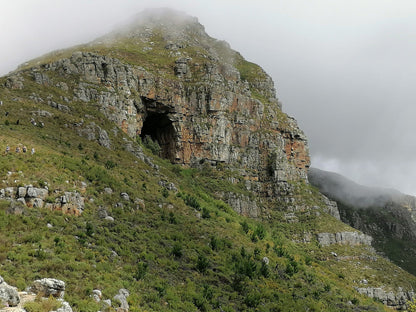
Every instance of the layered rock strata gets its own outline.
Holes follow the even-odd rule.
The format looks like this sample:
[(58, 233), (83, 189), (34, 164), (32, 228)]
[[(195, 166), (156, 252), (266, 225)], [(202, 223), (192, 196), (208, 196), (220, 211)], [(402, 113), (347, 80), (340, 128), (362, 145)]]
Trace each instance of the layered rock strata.
[[(42, 99), (53, 107), (70, 114), (73, 109), (73, 103), (96, 103), (103, 114), (132, 138), (149, 136), (161, 146), (160, 155), (174, 163), (197, 167), (205, 163), (216, 166), (220, 163), (240, 171), (242, 181), (250, 181), (250, 188), (260, 189), (266, 196), (275, 195), (280, 191), (274, 186), (296, 180), (307, 181), (306, 173), (310, 163), (306, 137), (298, 127), (295, 120), (282, 113), (272, 79), (258, 66), (243, 59), (240, 54), (230, 49), (227, 43), (210, 38), (196, 19), (184, 15), (179, 23), (177, 19), (161, 17), (149, 21), (144, 18), (126, 30), (105, 37), (79, 50), (66, 51), (49, 62), (24, 69), (10, 76), (5, 86), (11, 88), (24, 88), (26, 77), (47, 88), (58, 88), (66, 94), (60, 98)], [(97, 125), (91, 124), (77, 130), (79, 135), (98, 140), (101, 145), (111, 149), (111, 143), (106, 132)], [(133, 45), (133, 49), (126, 52)]]
[(29, 186), (17, 187), (8, 187), (0, 190), (0, 199), (3, 199), (11, 201), (9, 212), (15, 214), (19, 214), (23, 213), (24, 207), (35, 208), (46, 208), (51, 210), (62, 211), (64, 214), (79, 215), (83, 212), (85, 206), (84, 202), (84, 198), (79, 192), (61, 192), (57, 191), (51, 194), (47, 188), (39, 188), (28, 185)]

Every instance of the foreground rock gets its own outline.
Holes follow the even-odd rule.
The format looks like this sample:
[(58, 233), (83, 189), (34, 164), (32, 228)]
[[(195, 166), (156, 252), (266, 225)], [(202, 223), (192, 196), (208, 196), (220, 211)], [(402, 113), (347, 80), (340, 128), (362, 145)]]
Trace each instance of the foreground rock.
[(125, 289), (120, 289), (118, 294), (114, 296), (113, 300), (120, 303), (120, 307), (117, 311), (123, 312), (127, 312), (129, 309), (129, 305), (127, 301), (127, 297), (129, 296), (129, 291)]
[(0, 303), (4, 303), (8, 306), (16, 306), (20, 303), (20, 298), (16, 288), (11, 286), (7, 284), (1, 276), (0, 277)]
[(65, 287), (65, 282), (56, 279), (50, 278), (43, 278), (45, 279), (35, 280), (29, 290), (36, 294), (40, 294), (45, 297), (53, 296), (54, 297), (58, 298), (62, 298), (64, 297)]

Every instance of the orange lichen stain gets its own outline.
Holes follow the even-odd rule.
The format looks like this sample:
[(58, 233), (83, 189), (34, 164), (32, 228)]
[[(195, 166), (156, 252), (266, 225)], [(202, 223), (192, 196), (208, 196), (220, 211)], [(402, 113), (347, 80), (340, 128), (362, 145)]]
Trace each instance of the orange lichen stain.
[(154, 99), (156, 98), (156, 94), (155, 89), (152, 88), (148, 93), (146, 96), (146, 97), (150, 99)]
[(124, 119), (122, 122), (121, 127), (122, 131), (125, 133), (129, 132), (128, 131), (128, 124), (127, 120)]
[(296, 167), (300, 169), (304, 169), (310, 165), (310, 158), (306, 147), (304, 142), (296, 140), (297, 141), (290, 140), (285, 146), (285, 152), (288, 160), (292, 160)]
[(234, 97), (231, 108), (230, 107), (230, 112), (233, 112), (237, 110), (238, 109), (239, 101), (238, 97)]

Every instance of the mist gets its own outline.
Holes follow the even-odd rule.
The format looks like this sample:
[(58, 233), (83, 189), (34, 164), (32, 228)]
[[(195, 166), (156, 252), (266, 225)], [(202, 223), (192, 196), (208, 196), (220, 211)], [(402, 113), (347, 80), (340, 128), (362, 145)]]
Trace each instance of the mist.
[(397, 190), (385, 188), (364, 186), (356, 183), (336, 173), (325, 171), (315, 168), (310, 168), (308, 175), (308, 178), (311, 184), (319, 189), (324, 194), (333, 200), (346, 206), (351, 207), (364, 209), (378, 207), (384, 207), (389, 203), (394, 202), (400, 202), (406, 197)]
[(89, 0), (60, 0), (13, 0), (0, 3), (0, 37), (2, 41), (0, 52), (0, 75), (4, 75), (13, 70), (20, 64), (54, 50), (89, 42), (108, 33), (128, 21), (141, 11), (148, 8), (167, 7), (183, 11), (198, 18), (212, 37), (226, 41), (247, 59), (262, 66), (273, 78), (284, 111), (295, 118), (308, 137), (313, 166), (340, 173), (361, 184), (395, 188), (402, 192), (416, 195), (416, 161), (412, 158), (416, 151), (416, 124), (413, 120), (416, 113), (415, 99), (416, 69), (415, 55), (416, 5), (415, 1), (380, 1), (370, 0), (332, 1), (328, 0), (256, 1), (217, 0), (207, 1), (173, 0), (169, 1)]

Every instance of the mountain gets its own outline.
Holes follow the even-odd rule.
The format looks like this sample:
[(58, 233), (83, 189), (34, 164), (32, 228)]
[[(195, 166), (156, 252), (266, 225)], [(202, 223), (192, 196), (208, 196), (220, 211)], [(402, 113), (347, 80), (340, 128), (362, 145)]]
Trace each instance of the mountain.
[(58, 279), (65, 284), (65, 299), (75, 311), (119, 310), (146, 311), (358, 311), (362, 310), (385, 311), (390, 307), (403, 308), (413, 295), (416, 278), (376, 253), (371, 246), (372, 238), (341, 222), (337, 206), (308, 183), (309, 156), (306, 138), (294, 119), (283, 113), (271, 78), (257, 65), (247, 61), (226, 43), (209, 37), (196, 18), (171, 10), (153, 10), (139, 14), (128, 25), (88, 44), (54, 52), (24, 64), (12, 73), (0, 79), (0, 144), (4, 152), (0, 157), (0, 274), (6, 283), (23, 290), (33, 282), (50, 278)]
[(310, 168), (308, 175), (310, 183), (315, 186), (323, 193), (331, 199), (337, 202), (340, 214), (342, 220), (353, 227), (360, 230), (374, 238), (373, 246), (380, 252), (384, 253), (391, 260), (411, 273), (416, 275), (416, 251), (415, 247), (416, 239), (416, 198), (412, 196), (403, 194), (395, 190), (364, 186), (357, 184), (338, 174), (321, 170), (314, 168)]

